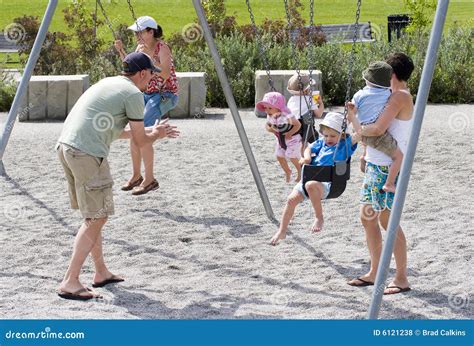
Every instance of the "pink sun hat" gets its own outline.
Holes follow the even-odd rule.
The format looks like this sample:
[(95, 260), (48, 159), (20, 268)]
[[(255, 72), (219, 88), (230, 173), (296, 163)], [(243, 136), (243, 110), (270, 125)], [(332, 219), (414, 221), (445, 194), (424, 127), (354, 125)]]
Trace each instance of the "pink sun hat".
[(290, 109), (286, 106), (286, 102), (285, 98), (281, 93), (277, 92), (269, 92), (264, 95), (264, 96), (261, 102), (260, 100), (256, 105), (257, 110), (262, 111), (260, 112), (265, 112), (265, 106), (268, 106), (273, 107), (279, 109), (282, 113), (286, 115), (291, 114), (291, 113)]

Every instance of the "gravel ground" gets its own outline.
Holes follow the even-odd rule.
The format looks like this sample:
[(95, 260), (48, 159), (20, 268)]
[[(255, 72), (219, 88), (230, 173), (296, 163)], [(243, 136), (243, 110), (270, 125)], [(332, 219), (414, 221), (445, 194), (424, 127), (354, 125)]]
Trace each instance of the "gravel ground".
[[(116, 212), (104, 229), (105, 256), (111, 270), (127, 277), (124, 283), (99, 290), (104, 297), (102, 301), (84, 303), (61, 300), (54, 293), (66, 269), (71, 253), (74, 236), (81, 222), (80, 215), (69, 208), (65, 177), (53, 149), (63, 123), (16, 123), (4, 160), (8, 177), (0, 177), (0, 296), (0, 318), (183, 319), (273, 318), (310, 319), (365, 319), (371, 298), (372, 288), (354, 288), (345, 284), (347, 280), (366, 271), (369, 264), (364, 232), (358, 217), (358, 192), (363, 176), (358, 171), (358, 154), (354, 156), (351, 180), (342, 198), (324, 202), (325, 230), (316, 236), (308, 231), (312, 216), (309, 204), (301, 204), (290, 227), (291, 234), (277, 247), (267, 245), (277, 227), (267, 219), (230, 114), (227, 109), (210, 109), (205, 119), (172, 120), (183, 132), (180, 138), (156, 143), (155, 169), (161, 188), (144, 196), (135, 197), (118, 189), (132, 171), (127, 141), (117, 141), (112, 146), (110, 160), (115, 183), (114, 189)], [(402, 219), (408, 242), (409, 276), (412, 292), (384, 298), (380, 317), (403, 319), (466, 319), (474, 317), (472, 256), (473, 242), (472, 209), (473, 105), (429, 105), (427, 109)], [(273, 156), (273, 138), (263, 130), (263, 121), (244, 109), (241, 115), (275, 214), (278, 218), (293, 184), (285, 184), (282, 172)], [(89, 284), (93, 274), (92, 262), (87, 260), (81, 279)], [(0, 125), (7, 119), (3, 112), (0, 116)]]

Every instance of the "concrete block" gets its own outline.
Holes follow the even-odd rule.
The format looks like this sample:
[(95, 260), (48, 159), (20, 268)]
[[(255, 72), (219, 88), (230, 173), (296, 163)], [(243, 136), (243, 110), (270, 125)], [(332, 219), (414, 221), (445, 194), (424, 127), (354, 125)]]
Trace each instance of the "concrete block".
[(69, 113), (81, 95), (88, 89), (90, 85), (89, 76), (87, 75), (78, 75), (72, 77), (76, 77), (69, 79), (68, 82), (67, 106), (67, 113)]
[(20, 107), (18, 111), (18, 117), (19, 121), (27, 121), (28, 119), (29, 112), (28, 95), (28, 90), (23, 96), (21, 100), (20, 101)]
[(177, 75), (179, 86), (179, 100), (177, 105), (174, 109), (170, 111), (170, 118), (178, 118), (191, 117), (201, 115), (205, 106), (207, 89), (205, 81), (205, 72), (178, 72)]
[(51, 78), (48, 82), (47, 99), (46, 97), (47, 107), (47, 118), (57, 120), (65, 119), (67, 112), (67, 99), (68, 85), (68, 81), (63, 79)]
[[(284, 95), (287, 100), (291, 95), (287, 90), (287, 86), (288, 80), (297, 72), (294, 70), (271, 70), (270, 75), (274, 83), (274, 86), (276, 90)], [(263, 98), (264, 94), (270, 91), (270, 87), (268, 83), (269, 78), (265, 70), (257, 70), (255, 73), (255, 104)], [(315, 81), (314, 90), (319, 90), (323, 95), (322, 88), (322, 75), (321, 71), (317, 70), (312, 70), (312, 77)], [(263, 116), (265, 115), (255, 109), (256, 116)], [(300, 72), (309, 74), (309, 70), (301, 70)]]
[(28, 113), (28, 120), (42, 120), (46, 119), (47, 115), (47, 94), (48, 82), (45, 80), (39, 80), (37, 81), (30, 81), (28, 88), (28, 102), (30, 106)]
[[(66, 75), (64, 76), (32, 76), (28, 86), (27, 95), (23, 101), (21, 110), (19, 116), (19, 121), (52, 119), (59, 120), (65, 119), (67, 115), (78, 99), (89, 86), (89, 75)], [(21, 76), (16, 77), (19, 80)]]

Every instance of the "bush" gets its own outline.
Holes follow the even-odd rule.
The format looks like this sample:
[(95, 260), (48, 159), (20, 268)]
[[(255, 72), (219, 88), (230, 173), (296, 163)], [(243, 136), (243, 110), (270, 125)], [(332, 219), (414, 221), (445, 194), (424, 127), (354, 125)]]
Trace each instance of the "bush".
[[(311, 60), (314, 68), (322, 71), (323, 89), (325, 103), (329, 105), (342, 105), (345, 99), (350, 51), (349, 46), (342, 44), (324, 44), (313, 47), (313, 58), (308, 57), (308, 49), (296, 50), (296, 59), (292, 54), (291, 46), (286, 41), (280, 42), (271, 35), (264, 35), (262, 40), (267, 49), (266, 55), (269, 61), (270, 69), (294, 69), (294, 62), (300, 60), (300, 69), (307, 69)], [(437, 102), (470, 103), (474, 101), (474, 67), (472, 63), (473, 49), (471, 43), (470, 30), (466, 28), (451, 28), (442, 39), (438, 54), (438, 58), (428, 102)], [(254, 107), (254, 74), (256, 70), (265, 69), (255, 41), (246, 40), (243, 33), (235, 33), (229, 36), (218, 36), (215, 41), (229, 79), (238, 107)], [(370, 61), (383, 60), (392, 52), (403, 52), (411, 56), (415, 64), (415, 70), (408, 84), (412, 92), (416, 97), (428, 43), (428, 34), (405, 35), (391, 43), (380, 41), (369, 44), (357, 44), (353, 70), (352, 94), (365, 85), (361, 72), (367, 67)], [(191, 49), (192, 45), (173, 49), (178, 71), (205, 71), (207, 75), (208, 96), (207, 103), (211, 106), (227, 106), (208, 48), (201, 41), (196, 44), (196, 49)]]
[[(113, 46), (107, 46), (101, 38), (94, 38), (94, 30), (100, 31), (104, 30), (104, 22), (97, 20), (95, 28), (95, 14), (87, 10), (85, 6), (85, 0), (76, 0), (63, 10), (64, 19), (72, 33), (70, 36), (60, 32), (48, 32), (33, 73), (39, 75), (50, 75), (89, 74), (92, 84), (105, 77), (115, 75), (120, 68), (120, 60)], [(19, 54), (21, 63), (25, 64), (32, 48), (39, 29), (38, 17), (24, 16), (13, 20), (24, 28), (25, 34)], [(115, 31), (124, 42), (124, 47), (130, 47), (133, 34), (123, 25), (119, 25)]]
[(14, 98), (17, 86), (15, 82), (4, 73), (0, 73), (0, 112), (7, 112), (10, 108)]

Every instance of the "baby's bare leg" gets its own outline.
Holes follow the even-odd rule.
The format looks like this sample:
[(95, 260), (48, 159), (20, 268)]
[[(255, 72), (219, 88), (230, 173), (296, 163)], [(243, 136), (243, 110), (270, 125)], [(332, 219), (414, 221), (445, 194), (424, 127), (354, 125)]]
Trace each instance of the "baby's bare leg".
[(291, 176), (291, 170), (289, 166), (285, 157), (283, 157), (277, 156), (277, 159), (280, 165), (284, 171), (285, 173), (286, 182), (290, 182)]
[(314, 181), (308, 181), (305, 186), (312, 204), (315, 214), (315, 220), (311, 228), (311, 232), (317, 232), (321, 231), (324, 223), (322, 207), (321, 201), (324, 191), (324, 187), (320, 182)]
[(275, 233), (270, 242), (273, 245), (277, 245), (278, 241), (286, 238), (286, 233), (290, 222), (294, 214), (296, 206), (304, 200), (304, 196), (299, 192), (294, 189), (288, 197), (286, 204), (281, 218), (279, 230)]
[(299, 163), (299, 159), (293, 158), (290, 159), (290, 160), (295, 167), (297, 171), (297, 177), (295, 178), (295, 182), (299, 182), (301, 179), (301, 165)]
[(394, 193), (396, 188), (395, 185), (395, 181), (398, 174), (400, 170), (403, 158), (403, 154), (399, 148), (398, 147), (392, 156), (393, 163), (390, 166), (389, 171), (386, 182), (385, 183), (383, 187), (383, 190), (387, 192), (392, 192)]

